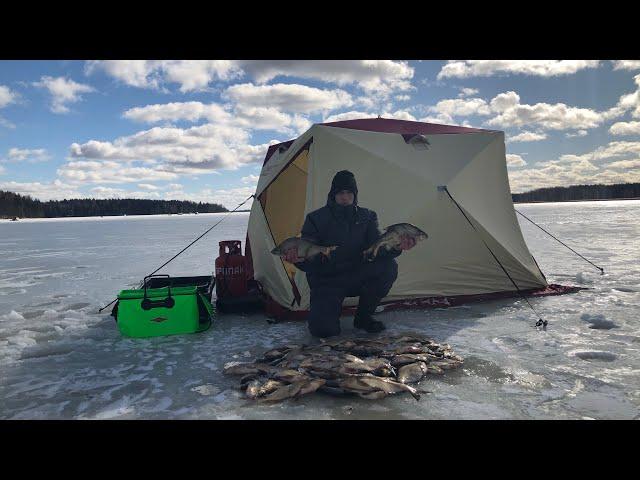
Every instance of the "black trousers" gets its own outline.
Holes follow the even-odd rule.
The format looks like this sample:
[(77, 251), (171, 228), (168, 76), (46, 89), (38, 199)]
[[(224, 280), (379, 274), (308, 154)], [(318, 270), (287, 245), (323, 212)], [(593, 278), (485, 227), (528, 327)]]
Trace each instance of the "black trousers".
[(379, 303), (388, 293), (397, 277), (398, 271), (397, 262), (392, 258), (382, 258), (359, 266), (355, 269), (342, 274), (328, 277), (322, 277), (314, 276), (313, 280), (309, 279), (310, 291), (310, 312), (308, 316), (308, 325), (311, 335), (318, 337), (326, 337), (340, 334), (340, 316), (342, 309), (342, 304), (345, 297), (360, 296), (356, 315), (372, 315)]

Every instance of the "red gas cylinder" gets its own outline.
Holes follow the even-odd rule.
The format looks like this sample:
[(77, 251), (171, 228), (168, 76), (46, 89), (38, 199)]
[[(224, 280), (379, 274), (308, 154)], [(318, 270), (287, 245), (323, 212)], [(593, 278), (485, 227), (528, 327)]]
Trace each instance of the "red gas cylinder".
[(247, 294), (247, 283), (245, 263), (245, 258), (241, 253), (241, 241), (237, 240), (219, 242), (219, 257), (215, 260), (216, 294), (218, 299), (228, 297), (242, 296)]

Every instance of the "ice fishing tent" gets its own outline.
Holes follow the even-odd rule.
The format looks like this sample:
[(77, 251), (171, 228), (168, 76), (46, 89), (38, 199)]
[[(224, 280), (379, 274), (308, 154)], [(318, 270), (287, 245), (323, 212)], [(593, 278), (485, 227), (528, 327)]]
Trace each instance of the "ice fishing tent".
[[(291, 311), (309, 310), (309, 288), (304, 273), (269, 252), (286, 237), (299, 235), (306, 214), (325, 205), (332, 178), (338, 170), (352, 170), (358, 182), (358, 203), (377, 212), (381, 229), (394, 223), (409, 222), (429, 233), (429, 239), (397, 258), (399, 269), (398, 278), (383, 303), (415, 303), (420, 300), (463, 298), (471, 296), (513, 293), (517, 291), (486, 246), (491, 249), (522, 291), (543, 289), (548, 285), (524, 241), (512, 202), (506, 166), (504, 132), (379, 118), (342, 121), (314, 125), (297, 139), (270, 147), (263, 165), (250, 215), (247, 237), (254, 275), (274, 302)], [(445, 186), (467, 216), (468, 220), (444, 190), (438, 186)], [(345, 306), (357, 304), (357, 298), (346, 298)]]

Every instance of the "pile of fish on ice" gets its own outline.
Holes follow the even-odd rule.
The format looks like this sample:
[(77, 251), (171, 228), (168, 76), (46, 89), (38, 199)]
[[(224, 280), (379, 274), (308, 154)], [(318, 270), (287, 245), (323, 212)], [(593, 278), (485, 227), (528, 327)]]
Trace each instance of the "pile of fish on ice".
[(232, 362), (226, 364), (223, 371), (227, 375), (242, 375), (240, 386), (249, 398), (267, 402), (279, 401), (319, 391), (331, 394), (344, 395), (354, 394), (367, 399), (380, 399), (393, 394), (408, 392), (418, 401), (422, 392), (408, 384), (416, 384), (429, 374), (443, 374), (445, 370), (459, 368), (464, 360), (454, 353), (450, 345), (437, 343), (422, 335), (414, 333), (402, 333), (373, 338), (351, 338), (323, 341), (317, 345), (288, 345), (265, 352), (262, 357), (250, 363)]

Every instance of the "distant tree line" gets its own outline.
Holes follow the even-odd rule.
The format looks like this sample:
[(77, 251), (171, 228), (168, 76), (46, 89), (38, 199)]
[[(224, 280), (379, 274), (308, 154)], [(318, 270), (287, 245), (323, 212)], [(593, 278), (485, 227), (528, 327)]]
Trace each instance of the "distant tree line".
[(516, 194), (512, 194), (513, 203), (534, 202), (554, 202), (584, 200), (620, 199), (625, 198), (640, 198), (640, 183), (629, 183), (627, 184), (603, 185), (604, 184), (590, 185), (577, 185), (566, 187), (560, 187), (542, 188), (524, 193)]
[[(0, 218), (43, 218), (89, 216), (143, 215), (188, 213), (209, 213), (228, 212), (226, 208), (219, 204), (174, 200), (122, 199), (75, 199), (44, 202), (31, 197), (0, 190)], [(512, 194), (513, 203), (536, 202), (548, 202), (634, 198), (640, 198), (640, 183), (609, 185), (578, 185), (566, 187), (554, 187), (537, 189), (526, 193)], [(251, 210), (237, 210), (242, 212)]]
[(161, 214), (196, 213), (207, 213), (228, 212), (226, 208), (219, 204), (174, 200), (120, 199), (75, 199), (43, 202), (28, 196), (0, 190), (0, 218), (44, 218), (90, 216), (146, 215)]

